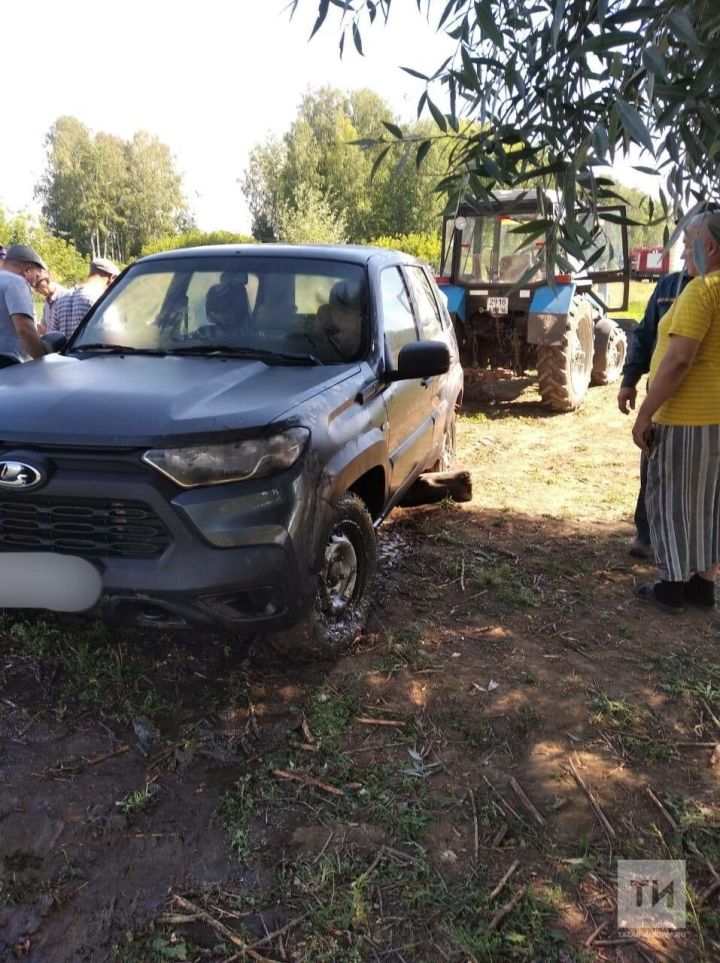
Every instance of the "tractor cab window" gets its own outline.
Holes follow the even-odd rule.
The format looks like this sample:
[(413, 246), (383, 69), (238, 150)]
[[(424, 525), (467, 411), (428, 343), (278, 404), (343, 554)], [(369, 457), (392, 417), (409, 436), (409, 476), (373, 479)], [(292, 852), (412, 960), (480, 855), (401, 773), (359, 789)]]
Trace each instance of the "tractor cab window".
[[(462, 280), (476, 282), (514, 284), (524, 276), (538, 255), (542, 242), (528, 244), (522, 234), (513, 233), (513, 229), (537, 216), (528, 214), (512, 216), (503, 214), (468, 217), (460, 239), (461, 249), (459, 276)], [(529, 280), (533, 281), (541, 279), (543, 270), (539, 267)]]
[[(593, 260), (590, 269), (591, 273), (614, 272), (622, 272), (625, 266), (622, 226), (606, 219), (600, 215), (596, 229), (594, 231), (591, 216), (583, 217), (583, 227), (591, 234), (593, 243), (585, 252), (588, 261)], [(594, 254), (596, 259), (592, 260)]]

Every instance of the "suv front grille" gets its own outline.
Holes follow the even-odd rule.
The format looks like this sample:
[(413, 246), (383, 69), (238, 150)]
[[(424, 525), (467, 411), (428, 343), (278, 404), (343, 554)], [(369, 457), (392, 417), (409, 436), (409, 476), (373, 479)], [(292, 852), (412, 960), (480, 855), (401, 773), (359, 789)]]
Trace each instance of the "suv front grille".
[(160, 557), (172, 541), (169, 532), (150, 506), (141, 502), (118, 500), (43, 498), (26, 497), (0, 501), (0, 550), (18, 550), (56, 551), (87, 557), (120, 557), (154, 559)]

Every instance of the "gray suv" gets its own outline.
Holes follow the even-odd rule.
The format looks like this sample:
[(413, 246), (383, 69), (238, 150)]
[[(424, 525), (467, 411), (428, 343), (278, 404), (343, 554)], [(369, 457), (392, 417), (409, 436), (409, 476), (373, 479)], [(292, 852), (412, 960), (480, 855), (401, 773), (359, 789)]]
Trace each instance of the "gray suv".
[(375, 529), (424, 470), (449, 466), (455, 443), (455, 414), (464, 384), (450, 317), (427, 266), (408, 255), (365, 247), (286, 247), (273, 245), (188, 249), (145, 257), (129, 267), (96, 305), (64, 348), (38, 361), (5, 369), (0, 378), (0, 606), (85, 612), (138, 625), (177, 628), (196, 626), (253, 633), (290, 626), (309, 613), (328, 643), (338, 648), (356, 633), (369, 609), (377, 561)]

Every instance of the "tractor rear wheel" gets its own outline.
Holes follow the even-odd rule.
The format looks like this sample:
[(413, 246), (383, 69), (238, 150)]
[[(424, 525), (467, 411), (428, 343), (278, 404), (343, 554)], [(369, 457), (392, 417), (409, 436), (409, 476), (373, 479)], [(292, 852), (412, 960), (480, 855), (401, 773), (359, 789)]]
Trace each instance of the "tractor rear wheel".
[(574, 297), (568, 315), (567, 329), (560, 345), (540, 345), (538, 349), (538, 361), (539, 389), (543, 403), (554, 410), (564, 412), (571, 411), (579, 407), (586, 395), (590, 382), (594, 351), (592, 314), (590, 304), (584, 298)]
[(614, 383), (620, 375), (625, 361), (627, 346), (627, 338), (625, 333), (612, 319), (604, 318), (595, 325), (594, 334), (594, 357), (591, 378), (591, 385), (608, 385)]

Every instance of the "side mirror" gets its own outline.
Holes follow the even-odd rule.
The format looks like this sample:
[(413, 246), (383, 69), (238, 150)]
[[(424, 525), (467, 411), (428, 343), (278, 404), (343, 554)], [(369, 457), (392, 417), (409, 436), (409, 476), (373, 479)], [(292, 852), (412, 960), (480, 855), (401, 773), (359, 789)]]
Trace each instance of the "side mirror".
[(41, 341), (48, 346), (49, 346), (51, 353), (60, 352), (66, 345), (68, 340), (65, 334), (54, 331), (41, 335)]
[(397, 369), (386, 371), (386, 379), (391, 382), (409, 380), (423, 379), (438, 375), (444, 374), (450, 369), (450, 354), (448, 346), (442, 341), (426, 341), (407, 344), (401, 348), (398, 358)]

